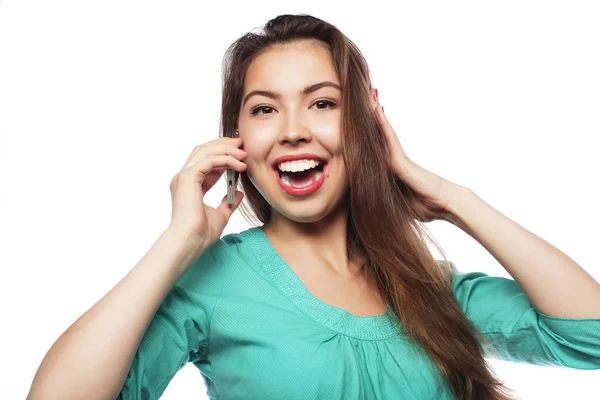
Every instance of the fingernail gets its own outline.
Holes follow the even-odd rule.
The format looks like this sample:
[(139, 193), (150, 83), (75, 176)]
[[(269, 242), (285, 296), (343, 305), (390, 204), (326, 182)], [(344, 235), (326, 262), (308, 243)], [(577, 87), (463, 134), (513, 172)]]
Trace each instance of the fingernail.
[(379, 90), (375, 89), (375, 93), (376, 101), (378, 98), (378, 91)]
[(382, 105), (382, 111), (384, 114), (384, 107)]

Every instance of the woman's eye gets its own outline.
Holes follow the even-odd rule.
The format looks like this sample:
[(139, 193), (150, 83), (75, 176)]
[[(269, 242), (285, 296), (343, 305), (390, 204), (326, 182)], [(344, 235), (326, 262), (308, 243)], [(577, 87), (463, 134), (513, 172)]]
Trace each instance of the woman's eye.
[[(330, 106), (330, 108), (332, 108), (336, 106), (336, 104), (330, 101), (326, 100), (319, 100), (321, 101), (317, 101), (314, 105), (321, 104), (326, 104)], [(324, 108), (319, 108), (322, 109)]]
[[(271, 114), (273, 110), (273, 108), (268, 106), (258, 106), (252, 110), (251, 115), (263, 114)], [(337, 105), (331, 101), (325, 100), (321, 100), (314, 103), (313, 106), (318, 105), (328, 105), (330, 109), (331, 108), (335, 107)], [(327, 109), (327, 107), (323, 108), (324, 107), (316, 107), (321, 110), (326, 109)]]
[[(260, 110), (272, 110), (272, 107), (266, 106), (259, 106), (252, 110), (251, 115), (255, 115), (259, 113)], [(269, 112), (265, 114), (269, 114), (272, 112)], [(262, 114), (264, 114), (263, 112)]]

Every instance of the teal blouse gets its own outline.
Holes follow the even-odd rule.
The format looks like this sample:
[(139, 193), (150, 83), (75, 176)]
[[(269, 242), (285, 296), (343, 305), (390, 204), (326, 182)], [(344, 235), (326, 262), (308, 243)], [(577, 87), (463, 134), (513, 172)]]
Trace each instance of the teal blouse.
[[(434, 362), (408, 338), (390, 306), (383, 315), (357, 316), (321, 301), (312, 295), (293, 271), (277, 253), (261, 229), (253, 227), (245, 231), (224, 236), (200, 256), (167, 294), (146, 331), (133, 360), (118, 399), (158, 399), (176, 373), (190, 361), (197, 367), (204, 380), (209, 398), (222, 400), (239, 399), (422, 399), (426, 398), (453, 399)], [(544, 314), (535, 308), (514, 280), (489, 276), (481, 272), (462, 273), (453, 265), (453, 285), (456, 297), (466, 315), (490, 340), (502, 360), (542, 365), (550, 365), (589, 370), (600, 369), (600, 318), (560, 318)]]

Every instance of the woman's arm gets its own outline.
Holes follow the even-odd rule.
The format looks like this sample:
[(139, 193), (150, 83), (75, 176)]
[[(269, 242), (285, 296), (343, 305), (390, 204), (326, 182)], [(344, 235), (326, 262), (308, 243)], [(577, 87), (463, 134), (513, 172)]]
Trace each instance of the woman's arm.
[(586, 271), (565, 254), (549, 243), (521, 226), (492, 207), (465, 186), (455, 193), (449, 205), (453, 217), (451, 222), (467, 233), (485, 247), (507, 271), (521, 287), (533, 305), (541, 312), (551, 316), (566, 318), (600, 318), (600, 284)]
[(115, 399), (121, 390), (140, 342), (159, 306), (171, 288), (205, 249), (197, 243), (192, 243), (183, 235), (169, 228), (161, 235), (148, 252), (123, 279), (61, 335), (46, 354), (35, 376), (27, 400), (44, 399)]

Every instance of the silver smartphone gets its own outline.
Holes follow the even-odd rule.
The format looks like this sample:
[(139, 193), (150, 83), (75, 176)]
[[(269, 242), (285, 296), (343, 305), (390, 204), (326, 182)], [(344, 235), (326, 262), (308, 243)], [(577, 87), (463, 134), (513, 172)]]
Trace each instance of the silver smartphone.
[[(235, 190), (237, 183), (237, 181), (240, 173), (230, 168), (227, 168), (227, 200), (230, 205), (234, 203), (235, 199)], [(233, 135), (234, 138), (238, 137), (237, 130)]]

